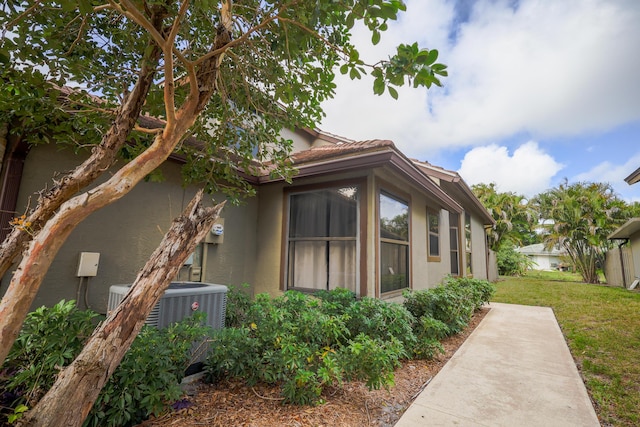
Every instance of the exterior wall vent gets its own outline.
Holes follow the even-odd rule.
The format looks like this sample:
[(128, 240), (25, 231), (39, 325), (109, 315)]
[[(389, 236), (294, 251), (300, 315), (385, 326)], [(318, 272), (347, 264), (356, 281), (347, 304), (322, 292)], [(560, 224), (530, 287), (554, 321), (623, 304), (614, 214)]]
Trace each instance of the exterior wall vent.
[[(208, 284), (197, 282), (172, 282), (147, 318), (145, 324), (159, 328), (163, 328), (173, 323), (180, 321), (197, 310), (204, 311), (207, 315), (207, 324), (216, 330), (224, 327), (226, 307), (226, 296), (228, 288), (222, 285)], [(114, 310), (119, 304), (129, 290), (131, 285), (112, 285), (109, 290), (108, 311)]]

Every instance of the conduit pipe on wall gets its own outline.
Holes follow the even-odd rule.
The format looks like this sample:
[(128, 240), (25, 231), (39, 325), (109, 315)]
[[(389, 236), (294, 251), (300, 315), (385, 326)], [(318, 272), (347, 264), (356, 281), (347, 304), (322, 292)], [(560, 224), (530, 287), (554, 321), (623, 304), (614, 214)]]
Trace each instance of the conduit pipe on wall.
[(622, 248), (625, 244), (629, 242), (629, 238), (625, 238), (622, 242), (618, 244), (619, 254), (621, 267), (622, 281), (623, 288), (627, 289), (626, 278), (624, 260)]

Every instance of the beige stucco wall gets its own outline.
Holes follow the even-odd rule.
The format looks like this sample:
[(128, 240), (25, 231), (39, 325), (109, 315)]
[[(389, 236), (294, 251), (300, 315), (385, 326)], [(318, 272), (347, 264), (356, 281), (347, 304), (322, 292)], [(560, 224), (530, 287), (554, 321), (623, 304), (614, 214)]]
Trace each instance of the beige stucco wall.
[[(403, 189), (405, 194), (409, 196), (412, 215), (411, 222), (411, 280), (414, 289), (424, 289), (436, 286), (450, 273), (448, 218), (448, 212), (440, 209), (441, 229), (441, 262), (427, 262), (426, 216), (427, 208), (438, 209), (434, 202), (429, 200), (419, 189), (410, 186), (408, 182), (381, 168), (370, 171), (355, 172), (324, 177), (297, 180), (294, 187), (320, 183), (329, 183), (345, 179), (366, 177), (367, 183), (367, 222), (366, 226), (367, 236), (366, 247), (361, 252), (366, 252), (366, 295), (375, 296), (377, 289), (377, 238), (378, 234), (376, 217), (379, 189), (383, 188), (392, 193), (394, 189)], [(281, 292), (281, 270), (282, 242), (284, 206), (284, 189), (289, 184), (275, 183), (259, 187), (259, 197), (257, 239), (255, 277), (252, 283), (254, 293), (268, 293), (275, 296)], [(393, 300), (399, 299), (400, 294), (384, 296)], [(479, 241), (474, 243), (474, 247), (482, 242), (483, 235), (475, 238)], [(481, 257), (484, 248), (478, 250)], [(487, 266), (483, 260), (482, 267)]]
[(632, 252), (633, 263), (634, 269), (634, 277), (640, 277), (640, 231), (635, 233), (630, 236), (630, 244)]
[[(78, 226), (60, 250), (46, 276), (33, 306), (53, 305), (62, 299), (76, 299), (79, 280), (76, 273), (79, 252), (100, 252), (100, 259), (97, 276), (88, 279), (88, 295), (90, 305), (100, 312), (106, 310), (109, 287), (114, 284), (131, 283), (139, 270), (159, 243), (170, 225), (172, 219), (179, 214), (198, 189), (194, 187), (182, 188), (178, 162), (168, 162), (161, 166), (165, 180), (161, 182), (142, 182), (120, 200), (93, 214)], [(205, 279), (211, 283), (236, 284), (249, 281), (254, 277), (255, 232), (257, 201), (250, 199), (245, 206), (237, 207), (227, 204), (221, 216), (225, 218), (225, 233), (224, 244), (210, 245)], [(26, 159), (18, 203), (18, 212), (22, 212), (29, 205), (34, 206), (37, 197), (33, 194), (50, 182), (55, 172), (71, 170), (83, 158), (68, 151), (60, 151), (54, 146), (40, 146), (31, 150)], [(3, 278), (0, 293), (4, 293), (10, 277), (10, 272)]]
[[(158, 244), (173, 218), (179, 214), (198, 189), (194, 187), (182, 188), (179, 163), (167, 162), (162, 167), (164, 182), (142, 182), (122, 199), (92, 215), (78, 226), (61, 249), (44, 281), (34, 306), (51, 305), (62, 299), (75, 299), (80, 279), (75, 276), (80, 251), (101, 253), (98, 275), (88, 280), (90, 305), (101, 312), (106, 309), (109, 287), (114, 284), (131, 283), (141, 267)], [(204, 276), (203, 281), (228, 285), (251, 284), (253, 293), (280, 294), (283, 225), (284, 189), (292, 185), (284, 183), (260, 185), (257, 197), (246, 200), (242, 206), (227, 205), (221, 216), (225, 219), (224, 241), (220, 244), (207, 244)], [(449, 215), (424, 193), (396, 173), (385, 167), (296, 180), (294, 187), (359, 178), (366, 180), (366, 242), (360, 250), (366, 264), (365, 295), (378, 296), (377, 245), (378, 232), (377, 209), (380, 188), (409, 199), (411, 211), (411, 279), (413, 289), (425, 289), (435, 286), (450, 273), (449, 240)], [(69, 151), (60, 151), (56, 146), (38, 146), (31, 151), (26, 159), (18, 204), (19, 214), (36, 201), (34, 193), (42, 189), (56, 172), (71, 170), (84, 158)], [(484, 228), (479, 219), (472, 216), (472, 232), (474, 277), (486, 278), (486, 254)], [(428, 262), (427, 257), (427, 208), (440, 210), (440, 226), (441, 260)], [(310, 142), (302, 135), (291, 132), (285, 136), (292, 138), (297, 148), (306, 148)], [(9, 280), (9, 273), (0, 284), (0, 295), (4, 292)], [(400, 300), (400, 292), (384, 298)], [(633, 251), (640, 258), (640, 246)], [(224, 198), (217, 195), (218, 202)]]
[(487, 257), (486, 236), (483, 225), (480, 221), (479, 218), (471, 214), (472, 245), (472, 274), (474, 278), (487, 280)]
[(262, 186), (259, 191), (259, 208), (260, 214), (257, 219), (256, 241), (257, 245), (256, 251), (255, 274), (252, 283), (252, 293), (267, 293), (271, 295), (276, 295), (280, 293), (280, 266), (282, 241), (283, 195), (283, 183), (276, 183)]

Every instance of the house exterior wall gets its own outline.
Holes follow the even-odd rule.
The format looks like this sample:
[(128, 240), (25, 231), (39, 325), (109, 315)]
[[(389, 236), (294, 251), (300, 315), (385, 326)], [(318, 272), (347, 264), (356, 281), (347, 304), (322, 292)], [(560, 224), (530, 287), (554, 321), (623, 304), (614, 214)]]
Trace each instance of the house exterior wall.
[(635, 233), (630, 236), (630, 243), (632, 255), (633, 263), (634, 278), (640, 277), (640, 231)]
[[(379, 235), (377, 211), (380, 191), (385, 191), (407, 200), (410, 207), (410, 277), (412, 289), (419, 290), (436, 286), (451, 272), (449, 232), (449, 212), (441, 208), (423, 192), (384, 168), (379, 168), (341, 174), (310, 178), (299, 178), (293, 184), (273, 183), (259, 187), (259, 202), (256, 234), (257, 238), (255, 275), (251, 285), (254, 293), (280, 294), (283, 288), (286, 239), (286, 233), (288, 217), (287, 190), (298, 188), (302, 190), (324, 184), (328, 186), (353, 179), (366, 180), (366, 206), (360, 205), (366, 209), (364, 229), (367, 237), (360, 251), (360, 263), (364, 263), (365, 277), (360, 276), (360, 295), (375, 296), (393, 300), (401, 299), (401, 292), (380, 295), (379, 285), (378, 244)], [(484, 227), (480, 219), (472, 215), (472, 249), (474, 277), (487, 279), (486, 240)], [(438, 211), (440, 220), (440, 261), (427, 261), (427, 209)], [(465, 256), (462, 250), (460, 255)]]
[[(174, 217), (178, 215), (197, 191), (195, 187), (183, 188), (180, 175), (180, 164), (167, 161), (161, 168), (165, 178), (163, 182), (141, 182), (128, 194), (114, 203), (96, 212), (80, 223), (62, 247), (45, 277), (33, 307), (52, 305), (63, 299), (77, 299), (80, 279), (75, 276), (80, 252), (99, 252), (100, 256), (97, 276), (85, 280), (88, 290), (89, 305), (98, 311), (104, 312), (107, 307), (108, 294), (110, 285), (131, 283), (139, 270), (159, 243)], [(217, 245), (208, 245), (207, 269), (204, 273), (204, 278), (208, 283), (237, 284), (250, 281), (253, 277), (255, 247), (255, 228), (257, 213), (257, 202), (249, 200), (246, 206), (235, 207), (227, 204), (221, 216), (226, 218), (224, 243)], [(35, 146), (30, 152), (25, 162), (17, 208), (19, 214), (35, 204), (37, 197), (35, 193), (51, 182), (51, 177), (58, 171), (72, 170), (84, 157), (73, 154), (70, 150), (60, 151), (57, 146)], [(4, 293), (11, 277), (11, 269), (2, 280), (0, 295)]]
[[(539, 254), (535, 254), (530, 256), (535, 265), (532, 269), (539, 270), (552, 270), (557, 269), (557, 266), (561, 263), (560, 256)], [(553, 268), (555, 264), (556, 268)]]
[(260, 187), (258, 196), (260, 214), (257, 219), (256, 240), (257, 244), (255, 273), (252, 283), (252, 290), (254, 294), (261, 293), (267, 293), (271, 295), (277, 295), (281, 293), (281, 266), (283, 230), (283, 208), (284, 204), (283, 195), (284, 183), (275, 183)]
[[(246, 200), (242, 206), (227, 205), (221, 215), (225, 222), (224, 241), (219, 244), (202, 244), (203, 282), (231, 285), (250, 283), (252, 294), (261, 293), (278, 295), (282, 292), (288, 215), (287, 194), (291, 189), (318, 188), (348, 182), (360, 182), (363, 186), (361, 204), (359, 252), (360, 261), (359, 270), (359, 294), (393, 300), (400, 300), (403, 292), (397, 291), (381, 295), (379, 285), (379, 228), (378, 207), (381, 190), (397, 196), (408, 202), (410, 211), (409, 228), (410, 233), (409, 268), (411, 289), (418, 290), (434, 287), (450, 274), (449, 213), (428, 193), (391, 167), (351, 169), (347, 172), (297, 178), (293, 184), (278, 182), (259, 185), (256, 197)], [(80, 280), (76, 275), (79, 252), (97, 252), (101, 254), (98, 275), (87, 280), (89, 305), (99, 311), (106, 311), (110, 285), (131, 283), (140, 269), (161, 240), (174, 217), (179, 214), (198, 189), (182, 186), (179, 163), (170, 161), (162, 166), (164, 182), (142, 182), (120, 200), (92, 215), (77, 227), (60, 251), (44, 281), (34, 306), (55, 304), (61, 299), (76, 299)], [(17, 210), (28, 207), (30, 196), (44, 187), (57, 170), (72, 170), (83, 158), (68, 151), (60, 151), (54, 146), (40, 146), (32, 149), (25, 164)], [(471, 214), (473, 277), (487, 279), (487, 253), (484, 226), (480, 217)], [(439, 212), (440, 259), (428, 259), (427, 210)], [(462, 273), (465, 267), (464, 234), (464, 221), (460, 228), (461, 235), (460, 252)], [(292, 132), (290, 136), (301, 148), (308, 148), (309, 141)], [(2, 279), (0, 294), (4, 293), (11, 273)], [(177, 279), (189, 280), (189, 270), (186, 266)]]
[(487, 271), (487, 257), (488, 255), (486, 241), (486, 233), (483, 224), (478, 217), (471, 213), (470, 215), (471, 219), (471, 230), (472, 236), (471, 240), (472, 246), (472, 275), (474, 278), (486, 280), (488, 276)]

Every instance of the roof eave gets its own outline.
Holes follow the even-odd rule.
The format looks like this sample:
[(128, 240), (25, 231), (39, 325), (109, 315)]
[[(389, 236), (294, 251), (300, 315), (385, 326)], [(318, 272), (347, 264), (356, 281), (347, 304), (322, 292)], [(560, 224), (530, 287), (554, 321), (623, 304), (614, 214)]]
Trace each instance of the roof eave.
[(625, 178), (625, 182), (626, 182), (630, 185), (640, 182), (640, 168), (637, 169), (627, 177)]
[[(298, 172), (293, 179), (333, 174), (348, 171), (378, 167), (388, 165), (427, 192), (446, 209), (459, 213), (463, 210), (459, 204), (409, 161), (404, 157), (400, 155), (391, 147), (385, 147), (382, 149), (378, 148), (368, 151), (337, 158), (333, 157), (327, 159), (302, 163), (294, 166)], [(271, 177), (266, 175), (259, 178), (260, 184), (282, 181), (282, 177)]]
[(640, 218), (632, 218), (608, 236), (608, 240), (623, 239), (628, 239), (632, 235), (640, 231)]

